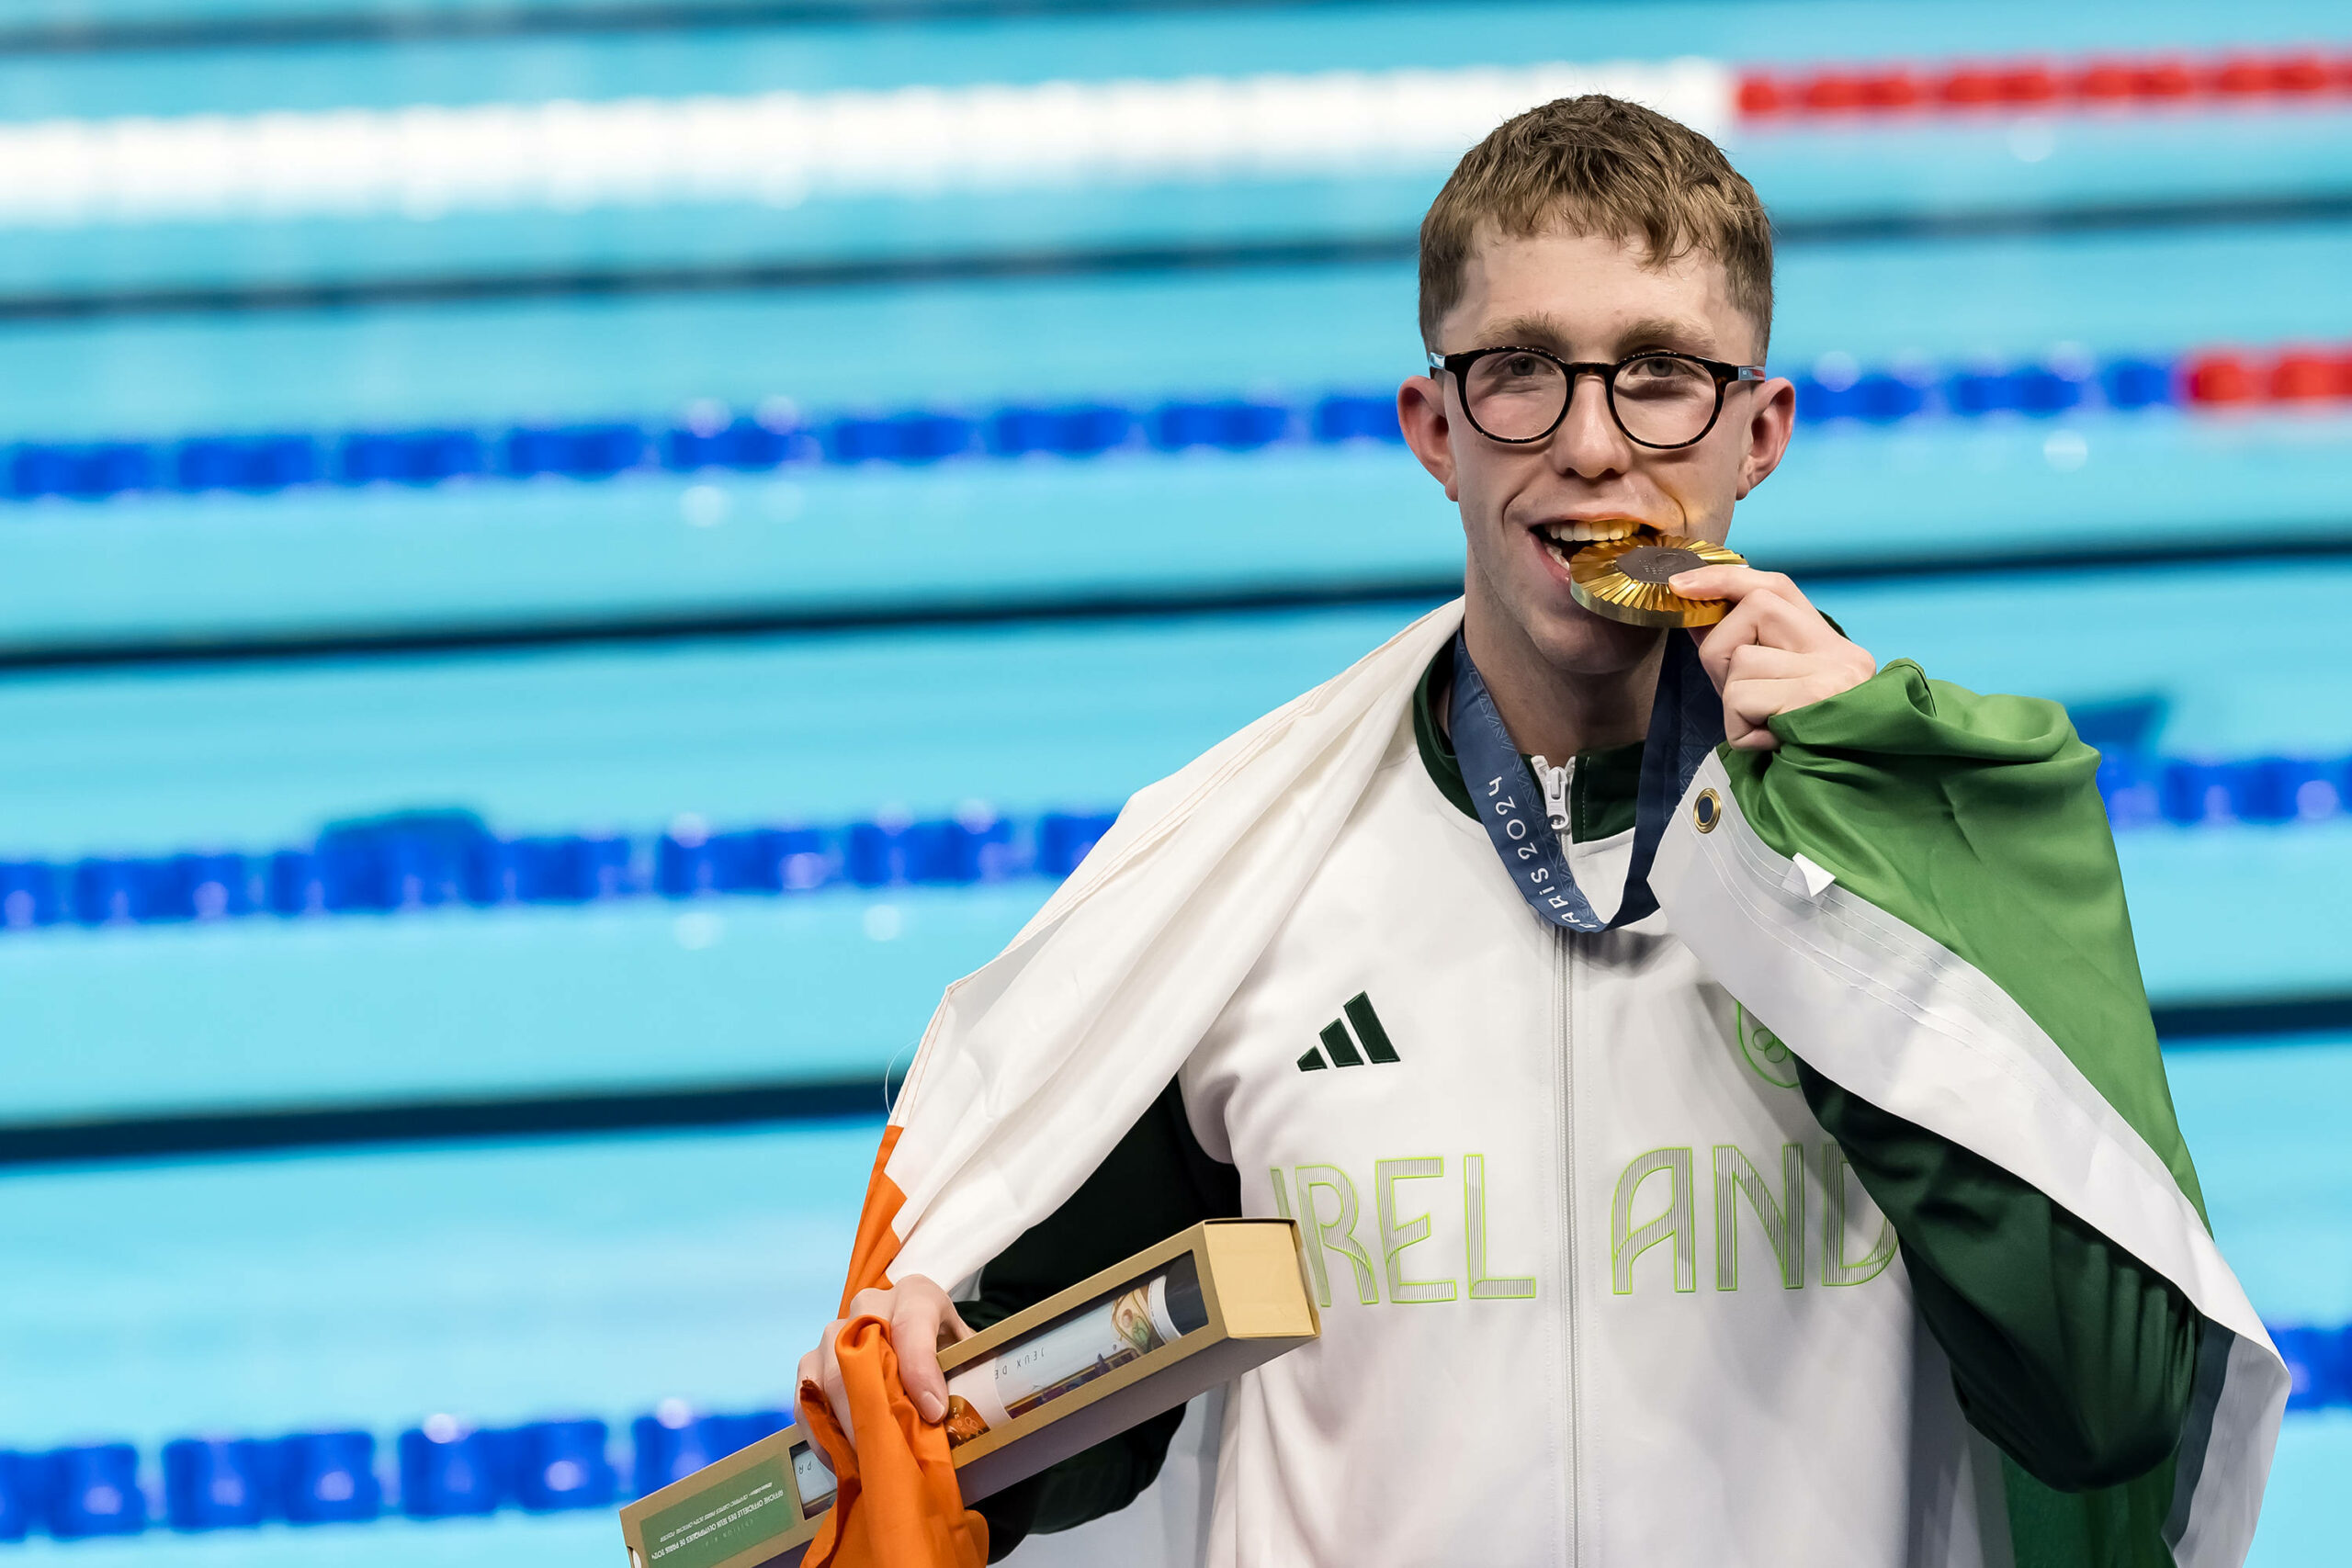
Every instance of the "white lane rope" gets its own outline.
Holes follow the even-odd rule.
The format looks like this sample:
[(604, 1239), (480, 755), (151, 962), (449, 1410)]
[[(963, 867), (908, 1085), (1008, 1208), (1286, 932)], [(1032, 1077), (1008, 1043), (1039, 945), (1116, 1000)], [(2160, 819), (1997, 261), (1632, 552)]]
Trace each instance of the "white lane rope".
[(0, 124), (0, 227), (16, 229), (389, 216), (425, 220), (459, 212), (561, 211), (695, 203), (793, 204), (841, 196), (916, 198), (948, 193), (1442, 171), (1502, 118), (1553, 97), (1600, 90), (1642, 102), (1714, 135), (1734, 118), (1736, 77), (1721, 62), (1683, 61), (1119, 81), (679, 98)]

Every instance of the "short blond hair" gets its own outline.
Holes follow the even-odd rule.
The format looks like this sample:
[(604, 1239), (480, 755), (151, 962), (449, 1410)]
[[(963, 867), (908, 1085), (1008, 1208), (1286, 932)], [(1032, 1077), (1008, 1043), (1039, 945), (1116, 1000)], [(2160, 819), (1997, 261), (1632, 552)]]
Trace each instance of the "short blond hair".
[(1424, 217), (1419, 240), (1419, 323), (1426, 346), (1436, 349), (1439, 323), (1461, 299), (1464, 269), (1484, 224), (1510, 238), (1530, 237), (1557, 227), (1638, 243), (1651, 265), (1667, 265), (1696, 250), (1714, 256), (1725, 269), (1731, 300), (1758, 327), (1759, 355), (1770, 336), (1772, 309), (1772, 243), (1770, 220), (1754, 189), (1708, 137), (1646, 107), (1601, 94), (1546, 102), (1503, 123), (1463, 157)]

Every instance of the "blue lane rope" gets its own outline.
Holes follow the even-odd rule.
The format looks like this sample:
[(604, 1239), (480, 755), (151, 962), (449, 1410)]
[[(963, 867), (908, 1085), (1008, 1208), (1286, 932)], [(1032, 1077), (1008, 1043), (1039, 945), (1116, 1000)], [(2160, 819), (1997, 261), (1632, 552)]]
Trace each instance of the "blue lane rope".
[[(396, 1436), (389, 1463), (380, 1462), (376, 1437), (363, 1429), (305, 1432), (273, 1438), (189, 1437), (163, 1444), (158, 1475), (129, 1442), (98, 1443), (33, 1452), (0, 1450), (0, 1541), (16, 1542), (38, 1533), (62, 1540), (139, 1534), (157, 1525), (192, 1533), (287, 1524), (366, 1523), (392, 1515), (422, 1519), (486, 1516), (512, 1509), (541, 1514), (606, 1507), (648, 1494), (790, 1424), (786, 1409), (706, 1415), (672, 1402), (631, 1421), (626, 1461), (606, 1421), (581, 1416), (486, 1428), (439, 1415)], [(2290, 1371), (2290, 1412), (2352, 1406), (2352, 1326), (2271, 1325), (2270, 1332)]]
[(1021, 819), (983, 813), (928, 820), (859, 821), (834, 827), (763, 826), (714, 833), (683, 825), (652, 838), (587, 833), (503, 839), (469, 812), (410, 813), (329, 828), (312, 844), (261, 853), (200, 851), (149, 858), (0, 863), (0, 929), (159, 924), (240, 918), (398, 913), (448, 907), (561, 906), (649, 897), (678, 900), (720, 895), (781, 897), (835, 887), (964, 886), (1026, 878), (1067, 876), (1111, 824), (1116, 813), (1055, 812)]
[(0, 1541), (21, 1541), (39, 1532), (62, 1540), (138, 1534), (157, 1525), (189, 1533), (287, 1524), (365, 1523), (393, 1514), (422, 1519), (487, 1516), (507, 1509), (543, 1513), (605, 1507), (651, 1492), (790, 1424), (790, 1413), (775, 1409), (720, 1415), (693, 1413), (674, 1402), (631, 1423), (628, 1463), (615, 1462), (613, 1434), (604, 1420), (582, 1417), (531, 1422), (510, 1427), (481, 1427), (441, 1415), (396, 1436), (388, 1465), (379, 1461), (376, 1436), (365, 1430), (313, 1431), (265, 1438), (212, 1436), (182, 1438), (163, 1444), (159, 1477), (146, 1473), (137, 1449), (125, 1442), (87, 1444), (36, 1452), (0, 1451)]
[[(684, 823), (662, 835), (576, 834), (503, 838), (468, 811), (415, 812), (330, 827), (310, 844), (255, 853), (201, 849), (149, 857), (0, 862), (0, 930), (152, 925), (231, 919), (399, 913), (455, 907), (570, 906), (648, 897), (680, 901), (718, 895), (786, 897), (831, 888), (953, 887), (1069, 875), (1116, 817), (1113, 810), (1009, 817), (980, 809), (958, 817), (915, 820), (864, 820), (831, 826), (764, 825), (715, 832)], [(2352, 757), (2185, 760), (2113, 749), (2103, 757), (2098, 782), (2116, 829), (2312, 824), (2341, 818), (2352, 805)]]
[[(920, 465), (955, 458), (1097, 457), (1116, 452), (1253, 451), (1282, 444), (1401, 443), (1391, 392), (1339, 390), (1297, 400), (1235, 397), (1211, 400), (1004, 406), (980, 412), (929, 407), (804, 420), (779, 406), (754, 417), (704, 405), (702, 415), (681, 423), (624, 420), (557, 425), (219, 435), (69, 444), (18, 443), (0, 450), (0, 497), (94, 500), (141, 492), (268, 494), (305, 487), (411, 487), (545, 477), (599, 481), (628, 473), (762, 472), (803, 466)], [(1833, 354), (1795, 378), (1800, 418), (1883, 424), (1920, 418), (2052, 417), (2081, 409), (2134, 411), (2180, 401), (2177, 367), (2170, 361), (2125, 356), (2096, 364), (1870, 369)]]

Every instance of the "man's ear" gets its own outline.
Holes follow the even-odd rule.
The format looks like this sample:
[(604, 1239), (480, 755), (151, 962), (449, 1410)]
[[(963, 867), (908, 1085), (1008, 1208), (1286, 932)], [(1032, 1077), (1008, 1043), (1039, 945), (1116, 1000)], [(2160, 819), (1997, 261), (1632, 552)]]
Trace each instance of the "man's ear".
[(1426, 375), (1406, 378), (1397, 392), (1397, 414), (1404, 439), (1422, 466), (1442, 484), (1449, 500), (1459, 502), (1455, 465), (1451, 446), (1451, 423), (1445, 408), (1443, 389), (1440, 380)]
[(1774, 378), (1758, 385), (1750, 398), (1751, 409), (1735, 499), (1743, 500), (1776, 468), (1784, 456), (1792, 433), (1794, 412), (1794, 385), (1787, 378)]

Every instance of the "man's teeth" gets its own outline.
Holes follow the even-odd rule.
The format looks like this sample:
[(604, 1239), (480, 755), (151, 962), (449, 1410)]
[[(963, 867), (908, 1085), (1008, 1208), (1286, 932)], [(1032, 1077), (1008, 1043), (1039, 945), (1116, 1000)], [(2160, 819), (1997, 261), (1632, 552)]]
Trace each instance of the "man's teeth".
[(1549, 553), (1565, 565), (1584, 544), (1631, 537), (1640, 528), (1639, 523), (1625, 519), (1569, 522), (1544, 525), (1541, 531)]
[(1605, 519), (1601, 520), (1564, 522), (1543, 525), (1545, 536), (1555, 543), (1577, 544), (1619, 539), (1632, 536), (1642, 525), (1633, 519)]

